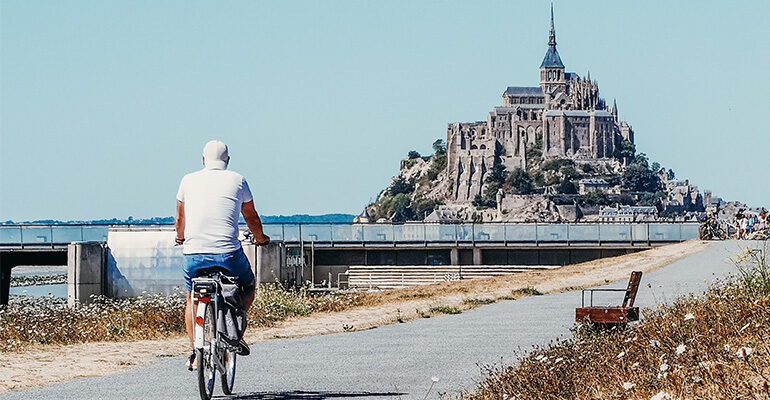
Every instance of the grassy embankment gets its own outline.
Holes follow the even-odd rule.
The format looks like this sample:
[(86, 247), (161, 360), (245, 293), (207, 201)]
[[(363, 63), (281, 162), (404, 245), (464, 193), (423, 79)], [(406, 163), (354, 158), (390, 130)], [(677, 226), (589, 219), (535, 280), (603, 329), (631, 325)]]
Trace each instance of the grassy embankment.
[[(17, 351), (36, 344), (70, 344), (90, 342), (153, 339), (177, 336), (184, 332), (184, 298), (180, 296), (166, 296), (154, 295), (127, 299), (112, 300), (101, 297), (91, 304), (68, 308), (65, 299), (50, 298), (13, 298), (9, 306), (0, 306), (0, 351)], [(304, 290), (286, 290), (275, 284), (262, 285), (248, 314), (249, 326), (267, 327), (291, 317), (299, 317), (321, 312), (337, 312), (361, 306), (372, 306), (405, 299), (429, 299), (440, 295), (456, 286), (462, 291), (462, 282), (447, 283), (455, 285), (434, 285), (381, 292), (356, 292), (315, 296), (311, 296)], [(419, 313), (423, 318), (439, 314), (456, 314), (462, 311), (454, 306), (437, 305)], [(464, 310), (496, 301), (492, 299), (469, 298), (463, 305)], [(510, 299), (538, 293), (533, 288), (526, 288), (512, 291)]]
[(629, 329), (599, 332), (588, 329), (575, 329), (575, 337), (566, 341), (556, 341), (522, 356), (516, 366), (491, 368), (488, 377), (473, 392), (463, 393), (460, 397), (467, 400), (506, 399), (728, 399), (770, 399), (770, 266), (767, 259), (769, 247), (766, 241), (764, 249), (745, 252), (734, 257), (738, 272), (734, 278), (715, 284), (704, 295), (683, 297), (668, 305), (645, 311), (646, 319)]

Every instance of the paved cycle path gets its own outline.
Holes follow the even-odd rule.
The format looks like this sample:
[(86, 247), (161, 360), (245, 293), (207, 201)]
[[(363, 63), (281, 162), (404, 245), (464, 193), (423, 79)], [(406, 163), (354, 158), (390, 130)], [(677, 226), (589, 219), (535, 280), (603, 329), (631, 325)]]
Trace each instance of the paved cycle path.
[[(436, 399), (441, 392), (455, 393), (472, 387), (483, 378), (483, 366), (515, 363), (515, 349), (528, 349), (533, 345), (547, 343), (558, 336), (569, 336), (574, 317), (574, 308), (580, 304), (580, 290), (490, 304), (456, 315), (447, 315), (379, 327), (371, 330), (259, 342), (252, 346), (252, 356), (239, 358), (234, 396), (223, 397), (217, 381), (216, 397), (235, 399), (310, 399), (361, 398), (422, 399), (427, 395), (434, 376), (440, 378), (427, 397)], [(198, 399), (196, 374), (186, 371), (182, 357), (159, 360), (148, 366), (133, 368), (123, 373), (93, 378), (81, 378), (45, 387), (0, 393), (0, 399), (132, 399), (136, 398), (183, 399)], [(735, 268), (727, 259), (747, 243), (729, 241), (714, 243), (706, 249), (643, 276), (636, 304), (642, 307), (671, 300), (678, 295), (704, 290), (714, 278), (725, 276)], [(619, 302), (621, 293), (608, 294), (607, 302)], [(608, 286), (624, 288), (627, 282), (617, 282)]]

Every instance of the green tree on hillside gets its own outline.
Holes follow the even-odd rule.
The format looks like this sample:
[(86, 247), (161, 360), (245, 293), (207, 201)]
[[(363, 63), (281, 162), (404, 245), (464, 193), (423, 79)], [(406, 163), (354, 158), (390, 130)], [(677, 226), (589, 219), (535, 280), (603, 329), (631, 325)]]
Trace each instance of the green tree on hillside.
[(411, 161), (411, 159), (416, 159), (421, 157), (420, 153), (414, 150), (412, 150), (408, 152), (408, 157)]
[(564, 179), (557, 187), (557, 191), (562, 194), (577, 194), (578, 190), (572, 181), (568, 179)]
[(635, 162), (627, 166), (623, 173), (621, 178), (622, 186), (632, 191), (641, 192), (656, 192), (660, 186), (660, 181), (656, 174), (652, 171), (644, 164)]
[(609, 205), (611, 202), (608, 196), (603, 192), (599, 190), (594, 191), (589, 193), (584, 196), (584, 203), (591, 205)]
[(411, 183), (406, 181), (403, 177), (397, 177), (393, 182), (389, 190), (391, 195), (395, 196), (399, 194), (408, 194), (414, 192), (414, 187)]
[(404, 222), (413, 216), (410, 207), (410, 199), (403, 193), (399, 193), (394, 196), (390, 202), (390, 207), (392, 211), (392, 215), (391, 220), (395, 222)]
[(528, 172), (521, 168), (515, 168), (511, 173), (508, 178), (511, 185), (514, 189), (517, 194), (526, 194), (531, 193), (533, 189), (532, 178)]
[(446, 144), (444, 140), (442, 139), (438, 139), (433, 143), (432, 147), (435, 155), (441, 155), (446, 154)]
[(546, 160), (542, 163), (541, 168), (544, 171), (557, 171), (565, 167), (570, 166), (574, 166), (574, 162), (572, 160), (563, 158), (554, 158)]
[(635, 157), (636, 150), (635, 146), (631, 141), (627, 139), (623, 139), (619, 147), (616, 148), (613, 156), (616, 158), (631, 158)]

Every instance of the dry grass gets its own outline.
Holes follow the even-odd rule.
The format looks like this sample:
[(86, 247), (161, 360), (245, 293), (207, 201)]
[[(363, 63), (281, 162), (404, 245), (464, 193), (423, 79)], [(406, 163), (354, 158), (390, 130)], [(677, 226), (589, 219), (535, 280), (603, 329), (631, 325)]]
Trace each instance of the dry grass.
[[(99, 297), (92, 303), (71, 308), (66, 307), (66, 299), (21, 297), (13, 298), (11, 304), (0, 307), (0, 351), (17, 351), (36, 344), (69, 344), (91, 342), (155, 339), (184, 334), (184, 296), (171, 296), (152, 295), (126, 299), (110, 299)], [(356, 293), (337, 295), (311, 296), (304, 290), (284, 290), (278, 285), (262, 285), (248, 316), (250, 326), (269, 326), (290, 317), (305, 316), (315, 312), (340, 311), (359, 304), (360, 295)]]
[(678, 298), (674, 303), (645, 311), (645, 321), (625, 330), (597, 331), (577, 326), (574, 338), (563, 342), (556, 341), (522, 356), (519, 365), (489, 370), (489, 377), (472, 392), (462, 394), (460, 398), (471, 400), (494, 399), (723, 399), (770, 399), (770, 292), (769, 265), (764, 263), (767, 247), (761, 252), (745, 252), (735, 260), (744, 267), (739, 278), (716, 284), (704, 295)]

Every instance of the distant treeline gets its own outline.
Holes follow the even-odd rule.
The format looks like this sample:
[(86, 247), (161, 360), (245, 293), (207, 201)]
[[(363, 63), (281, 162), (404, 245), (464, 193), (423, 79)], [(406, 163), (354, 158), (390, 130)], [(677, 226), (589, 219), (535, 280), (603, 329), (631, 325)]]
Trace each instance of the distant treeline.
[[(110, 219), (84, 220), (70, 220), (66, 221), (49, 219), (29, 221), (15, 221), (9, 220), (0, 222), (0, 225), (29, 224), (68, 225), (121, 225), (125, 224), (142, 225), (167, 224), (173, 224), (175, 218), (171, 217), (159, 217), (136, 219), (129, 217), (125, 219), (114, 218)], [(286, 216), (282, 215), (276, 216), (261, 216), (262, 223), (350, 223), (355, 216), (351, 214), (329, 214), (317, 215), (298, 214)], [(241, 223), (245, 223), (241, 217)]]

